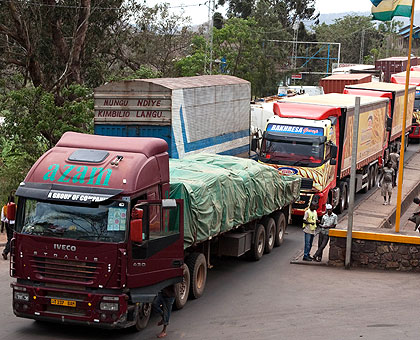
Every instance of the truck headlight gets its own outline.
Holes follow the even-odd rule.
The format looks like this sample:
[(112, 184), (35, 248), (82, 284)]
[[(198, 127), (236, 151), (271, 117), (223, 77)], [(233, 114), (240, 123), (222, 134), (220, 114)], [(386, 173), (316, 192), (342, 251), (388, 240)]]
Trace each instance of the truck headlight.
[(29, 294), (27, 293), (15, 291), (14, 294), (14, 299), (17, 300), (24, 301), (28, 302), (29, 300)]
[(119, 307), (119, 304), (117, 303), (105, 302), (101, 302), (100, 305), (100, 310), (109, 311), (118, 311)]

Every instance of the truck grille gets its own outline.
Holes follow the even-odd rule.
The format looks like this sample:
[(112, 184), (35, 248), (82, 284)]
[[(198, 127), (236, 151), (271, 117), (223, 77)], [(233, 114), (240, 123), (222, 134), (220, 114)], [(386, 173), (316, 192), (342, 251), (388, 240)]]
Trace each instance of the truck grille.
[(85, 285), (93, 284), (98, 275), (98, 270), (99, 268), (98, 263), (92, 262), (86, 262), (53, 258), (34, 257), (31, 263), (33, 269), (39, 279), (49, 279), (63, 281), (69, 281)]
[(297, 209), (306, 209), (309, 205), (310, 197), (311, 196), (301, 195), (297, 201), (292, 205), (292, 208)]
[(312, 189), (313, 185), (313, 180), (308, 178), (301, 178), (301, 189)]

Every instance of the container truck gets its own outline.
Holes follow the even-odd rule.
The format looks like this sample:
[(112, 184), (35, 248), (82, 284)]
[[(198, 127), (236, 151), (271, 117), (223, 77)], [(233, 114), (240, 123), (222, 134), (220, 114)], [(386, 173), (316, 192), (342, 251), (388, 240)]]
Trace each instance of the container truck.
[[(283, 175), (301, 177), (301, 192), (300, 199), (294, 203), (292, 213), (302, 216), (312, 201), (318, 205), (317, 214), (323, 214), (326, 210), (326, 204), (330, 203), (340, 214), (347, 208), (349, 200), (349, 180), (351, 161), (353, 126), (356, 96), (341, 94), (326, 94), (326, 95), (307, 97), (294, 97), (274, 104), (274, 115), (268, 122), (263, 137), (259, 161), (274, 167)], [(375, 185), (378, 169), (378, 161), (383, 155), (386, 138), (388, 98), (365, 97), (361, 97), (359, 132), (357, 158), (356, 191), (362, 190), (366, 191)]]
[(95, 89), (94, 94), (94, 130), (97, 135), (140, 137), (156, 137), (164, 139), (169, 145), (169, 154), (171, 158), (181, 158), (186, 155), (203, 152), (232, 155), (248, 156), (249, 152), (250, 132), (250, 111), (251, 87), (248, 81), (236, 77), (225, 75), (207, 75), (191, 77), (171, 78), (143, 79), (111, 82)]
[(19, 197), (15, 232), (11, 243), (10, 274), (16, 279), (13, 283), (13, 309), (15, 316), (46, 321), (111, 328), (123, 328), (132, 326), (141, 331), (146, 326), (150, 316), (152, 300), (161, 289), (172, 284), (176, 285), (175, 307), (182, 308), (189, 297), (198, 298), (203, 294), (211, 255), (241, 256), (245, 254), (256, 261), (282, 243), (292, 203), (299, 197), (300, 180), (295, 178), (283, 178), (276, 170), (251, 160), (228, 156), (201, 154), (189, 156), (182, 160), (169, 159), (167, 143), (163, 139), (98, 136), (66, 132), (54, 148), (45, 153), (33, 166), (15, 193)]
[[(414, 112), (411, 119), (412, 125), (408, 140), (416, 140), (416, 141), (420, 140), (420, 121), (419, 117), (420, 105), (420, 72), (416, 70), (416, 66), (410, 69), (414, 70), (410, 72), (409, 81), (410, 85), (416, 86), (416, 89), (414, 103)], [(391, 76), (391, 82), (398, 84), (405, 85), (406, 79), (406, 72), (400, 72)], [(410, 102), (409, 103), (408, 107), (410, 110), (412, 106)], [(407, 111), (407, 119), (409, 118), (408, 116), (410, 111)]]
[[(388, 58), (380, 59), (375, 61), (375, 68), (382, 71), (384, 75), (383, 80), (385, 82), (390, 82), (391, 76), (393, 74), (407, 70), (408, 57), (390, 57)], [(412, 66), (416, 66), (418, 63), (418, 57), (411, 57), (410, 64)]]
[[(388, 134), (386, 150), (385, 151), (385, 159), (387, 159), (390, 152), (399, 152), (403, 127), (402, 121), (403, 115), (404, 103), (405, 85), (391, 83), (377, 82), (368, 83), (353, 85), (349, 85), (344, 89), (344, 93), (362, 96), (367, 95), (367, 96), (384, 97), (390, 99), (388, 113), (389, 117), (392, 121), (391, 129)], [(409, 86), (407, 111), (406, 124), (406, 138), (412, 129), (413, 109), (415, 100), (416, 88), (415, 86)], [(408, 143), (408, 137), (404, 140)]]
[(342, 93), (344, 88), (346, 85), (364, 83), (371, 82), (372, 78), (372, 74), (360, 74), (357, 73), (353, 74), (334, 74), (330, 76), (321, 79), (318, 85), (322, 86), (325, 94), (332, 93)]

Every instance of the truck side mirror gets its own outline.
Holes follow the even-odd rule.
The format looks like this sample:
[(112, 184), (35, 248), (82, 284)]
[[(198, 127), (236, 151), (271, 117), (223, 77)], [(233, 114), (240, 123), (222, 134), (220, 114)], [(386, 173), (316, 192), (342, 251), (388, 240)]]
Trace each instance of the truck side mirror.
[(139, 207), (134, 207), (131, 214), (130, 231), (130, 237), (133, 242), (136, 242), (141, 243), (143, 240), (143, 209), (137, 208)]
[(332, 159), (336, 159), (337, 158), (338, 148), (336, 145), (331, 145), (331, 157)]
[(392, 118), (388, 117), (387, 118), (386, 127), (386, 131), (391, 131), (392, 127)]

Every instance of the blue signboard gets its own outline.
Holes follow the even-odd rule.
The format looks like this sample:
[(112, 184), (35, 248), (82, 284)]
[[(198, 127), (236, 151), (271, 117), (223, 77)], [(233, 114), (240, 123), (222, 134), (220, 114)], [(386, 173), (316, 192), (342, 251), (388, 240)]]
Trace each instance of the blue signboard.
[(323, 128), (318, 127), (300, 126), (296, 125), (276, 124), (269, 124), (267, 127), (267, 131), (270, 132), (288, 133), (295, 134), (304, 135), (319, 136), (323, 136), (324, 134), (323, 132)]

